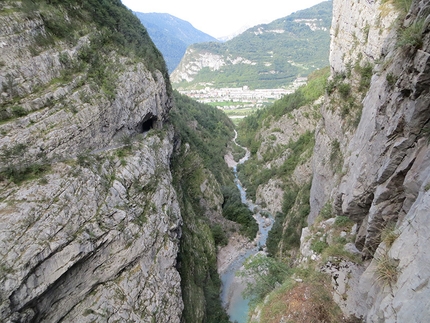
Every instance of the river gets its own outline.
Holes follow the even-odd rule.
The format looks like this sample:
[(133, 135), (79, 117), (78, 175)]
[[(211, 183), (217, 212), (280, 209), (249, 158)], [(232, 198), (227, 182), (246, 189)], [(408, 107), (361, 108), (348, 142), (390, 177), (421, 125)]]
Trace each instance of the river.
[[(261, 207), (253, 203), (246, 198), (246, 192), (238, 178), (236, 165), (233, 169), (235, 177), (235, 182), (240, 192), (242, 203), (246, 204), (250, 210), (254, 213), (254, 217), (259, 225), (259, 230), (255, 242), (255, 247), (247, 250), (236, 258), (221, 275), (222, 286), (221, 297), (222, 302), (229, 316), (231, 322), (243, 323), (247, 322), (249, 307), (249, 300), (242, 297), (242, 293), (246, 286), (246, 282), (235, 275), (239, 271), (246, 259), (260, 251), (266, 244), (268, 233), (272, 227), (273, 223), (273, 217), (266, 218), (261, 215)], [(242, 164), (249, 159), (250, 153), (248, 149), (237, 144), (236, 140), (237, 136), (237, 132), (235, 131), (234, 143), (242, 148), (246, 149), (246, 154), (243, 158), (239, 160), (238, 164)]]

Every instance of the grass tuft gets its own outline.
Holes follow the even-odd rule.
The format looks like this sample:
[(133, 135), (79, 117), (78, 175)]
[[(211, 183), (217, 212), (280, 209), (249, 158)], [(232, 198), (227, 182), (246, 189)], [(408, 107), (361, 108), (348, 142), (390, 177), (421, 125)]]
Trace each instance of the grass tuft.
[(400, 31), (399, 37), (397, 41), (397, 47), (401, 48), (412, 49), (418, 49), (422, 47), (423, 43), (423, 35), (425, 20), (421, 19), (416, 21), (408, 27)]
[(387, 247), (391, 247), (395, 240), (399, 237), (400, 233), (400, 232), (396, 230), (395, 225), (395, 223), (390, 223), (382, 230), (381, 235), (382, 242), (383, 240), (387, 246)]
[(377, 281), (384, 286), (390, 286), (396, 282), (398, 277), (397, 262), (389, 257), (387, 253), (384, 253), (376, 258), (375, 257), (376, 263), (376, 268), (375, 272), (377, 276)]

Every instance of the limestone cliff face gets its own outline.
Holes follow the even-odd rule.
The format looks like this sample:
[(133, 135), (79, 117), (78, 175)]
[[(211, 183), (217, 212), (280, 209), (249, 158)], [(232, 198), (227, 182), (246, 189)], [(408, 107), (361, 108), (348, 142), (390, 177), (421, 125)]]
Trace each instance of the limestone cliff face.
[(184, 55), (184, 57), (172, 74), (171, 76), (172, 82), (178, 83), (184, 80), (188, 82), (193, 81), (197, 74), (204, 68), (208, 68), (212, 71), (216, 71), (226, 64), (224, 60), (223, 56), (215, 54), (208, 52), (200, 52), (195, 54), (196, 50), (189, 48)]
[[(405, 19), (390, 2), (383, 4), (379, 1), (335, 1), (332, 30), (331, 63), (333, 83), (337, 80), (337, 89), (328, 98), (322, 110), (323, 120), (318, 128), (314, 153), (314, 176), (311, 192), (311, 212), (307, 222), (313, 223), (324, 204), (330, 205), (335, 214), (347, 216), (358, 224), (355, 243), (365, 259), (371, 259), (371, 263), (364, 263), (365, 272), (354, 278), (358, 283), (349, 282), (356, 295), (349, 296), (343, 309), (363, 318), (368, 322), (424, 322), (430, 319), (428, 307), (429, 292), (429, 255), (425, 248), (429, 238), (427, 213), (430, 200), (429, 189), (429, 153), (428, 128), (430, 117), (429, 73), (430, 69), (429, 1), (414, 1)], [(342, 87), (350, 91), (361, 111), (349, 110), (352, 114), (357, 114), (359, 122), (356, 129), (349, 123), (342, 110), (346, 103), (342, 96)], [(363, 91), (363, 71), (370, 66), (372, 72), (368, 91)], [(331, 154), (340, 161), (338, 168), (327, 162)], [(388, 240), (380, 235), (389, 229), (393, 238)], [(391, 278), (380, 272), (387, 263)], [(394, 20), (400, 15), (401, 24), (397, 26)]]
[[(343, 112), (341, 107), (349, 104), (336, 93), (326, 100), (321, 110), (322, 120), (316, 130), (316, 143), (313, 162), (314, 174), (311, 198), (311, 212), (308, 219), (311, 225), (326, 201), (334, 198), (331, 191), (339, 182), (341, 173), (343, 161), (348, 144), (355, 132), (355, 126), (361, 117), (362, 101), (365, 94), (365, 89), (360, 89), (360, 73), (359, 69), (366, 65), (370, 67), (370, 76), (375, 64), (385, 57), (387, 49), (385, 44), (389, 42), (393, 46), (395, 32), (390, 28), (399, 14), (388, 4), (382, 6), (380, 1), (333, 1), (333, 18), (331, 32), (330, 59), (330, 65), (332, 73), (332, 80), (338, 77), (342, 79), (349, 78), (343, 82), (351, 86), (350, 94), (358, 108)], [(347, 120), (345, 114), (355, 120)]]
[[(40, 39), (49, 34), (45, 16), (33, 12), (30, 16), (15, 8), (2, 5), (0, 9), (10, 13), (0, 15), (0, 81), (2, 85), (0, 136), (1, 157), (0, 164), (0, 251), (2, 262), (0, 269), (0, 322), (104, 322), (108, 321), (157, 322), (180, 322), (183, 307), (179, 275), (176, 266), (182, 220), (170, 170), (170, 160), (173, 148), (173, 129), (164, 122), (172, 103), (163, 75), (158, 71), (148, 71), (145, 58), (123, 56), (115, 51), (102, 54), (103, 62), (113, 63), (95, 76), (91, 71), (92, 64), (75, 67), (84, 61), (83, 51), (94, 43), (95, 28), (82, 28), (73, 41), (56, 39), (44, 47), (40, 47)], [(97, 83), (104, 76), (105, 83)]]

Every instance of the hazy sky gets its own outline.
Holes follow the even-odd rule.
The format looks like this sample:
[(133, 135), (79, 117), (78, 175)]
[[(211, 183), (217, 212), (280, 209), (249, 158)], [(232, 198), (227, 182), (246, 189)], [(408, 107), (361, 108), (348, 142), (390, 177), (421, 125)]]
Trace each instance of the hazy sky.
[(152, 12), (163, 13), (167, 13), (190, 22), (196, 28), (212, 36), (218, 38), (232, 34), (245, 27), (249, 27), (257, 24), (270, 22), (276, 19), (284, 17), (295, 11), (310, 7), (323, 1), (323, 0), (262, 0), (258, 1), (242, 0), (214, 0), (210, 1), (188, 0), (122, 0), (123, 4), (134, 11), (146, 13)]

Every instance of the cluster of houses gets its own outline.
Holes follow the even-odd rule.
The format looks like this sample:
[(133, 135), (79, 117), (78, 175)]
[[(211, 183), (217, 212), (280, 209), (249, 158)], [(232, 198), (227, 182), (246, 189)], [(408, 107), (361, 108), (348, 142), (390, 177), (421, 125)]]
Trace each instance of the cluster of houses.
[(180, 90), (179, 92), (198, 101), (203, 103), (222, 102), (232, 102), (232, 106), (239, 105), (236, 103), (247, 103), (257, 107), (266, 103), (282, 98), (284, 95), (292, 93), (295, 89), (302, 85), (306, 84), (307, 78), (298, 78), (293, 84), (293, 85), (287, 88), (267, 89), (257, 89), (251, 90), (247, 85), (239, 88), (222, 88), (218, 89), (209, 87), (203, 89), (193, 90)]

